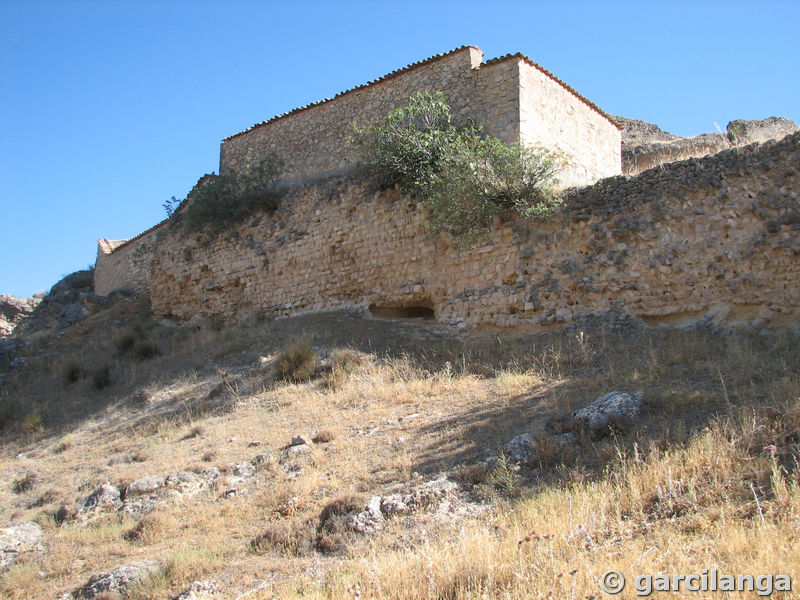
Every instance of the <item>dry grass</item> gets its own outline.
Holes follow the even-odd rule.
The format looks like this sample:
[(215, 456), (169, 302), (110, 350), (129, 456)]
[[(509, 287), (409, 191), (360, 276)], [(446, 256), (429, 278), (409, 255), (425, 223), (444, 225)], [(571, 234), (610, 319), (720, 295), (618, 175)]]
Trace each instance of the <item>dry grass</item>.
[(307, 381), (314, 376), (316, 368), (317, 354), (312, 348), (310, 342), (306, 340), (302, 340), (293, 343), (278, 356), (276, 363), (276, 374), (278, 378), (284, 381), (296, 383)]
[[(144, 307), (129, 303), (74, 326), (63, 338), (39, 337), (29, 351), (69, 356), (89, 374), (108, 364), (111, 378), (106, 388), (97, 391), (88, 377), (66, 384), (61, 362), (34, 361), (10, 381), (3, 401), (20, 403), (3, 435), (0, 463), (0, 518), (5, 524), (35, 519), (45, 527), (46, 554), (23, 556), (0, 580), (0, 594), (10, 598), (49, 598), (83, 584), (93, 574), (143, 559), (160, 559), (164, 569), (132, 593), (133, 599), (172, 597), (194, 579), (216, 579), (227, 597), (268, 598), (502, 599), (603, 597), (596, 581), (605, 569), (619, 568), (632, 586), (635, 573), (693, 573), (713, 566), (726, 573), (796, 573), (800, 545), (799, 454), (800, 343), (793, 337), (629, 328), (614, 332), (597, 327), (532, 337), (459, 339), (439, 336), (422, 327), (365, 320), (334, 314), (224, 328), (168, 329), (152, 322)], [(57, 526), (52, 516), (62, 504), (75, 505), (106, 480), (122, 486), (139, 477), (216, 466), (229, 478), (232, 465), (261, 453), (273, 454), (246, 493), (224, 498), (228, 483), (179, 503), (161, 505), (141, 521), (112, 515), (85, 526), (76, 521)], [(646, 392), (642, 415), (604, 439), (585, 438), (569, 453), (542, 437), (537, 471), (505, 465), (490, 471), (479, 462), (515, 434), (545, 425), (553, 434), (565, 430), (567, 413), (612, 390)], [(342, 533), (335, 523), (339, 515), (362, 508), (368, 496), (408, 491), (439, 472), (447, 472), (487, 510), (456, 518), (424, 513), (389, 520), (385, 531), (365, 537)], [(328, 369), (301, 383), (274, 381), (270, 372), (278, 357), (304, 330), (314, 348), (328, 348)], [(280, 454), (292, 436), (300, 434), (314, 438), (310, 453), (293, 457)], [(143, 360), (132, 349), (140, 339), (152, 340), (161, 353)], [(13, 486), (35, 472), (36, 486), (16, 493)], [(130, 329), (134, 340), (122, 351), (119, 340)], [(112, 320), (120, 331), (107, 334)]]

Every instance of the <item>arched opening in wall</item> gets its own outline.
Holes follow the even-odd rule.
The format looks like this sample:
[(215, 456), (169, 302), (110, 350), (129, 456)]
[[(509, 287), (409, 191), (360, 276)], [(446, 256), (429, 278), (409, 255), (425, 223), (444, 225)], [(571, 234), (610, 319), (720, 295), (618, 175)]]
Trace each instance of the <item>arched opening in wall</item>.
[(426, 301), (420, 302), (413, 302), (400, 305), (383, 305), (373, 304), (369, 306), (369, 311), (372, 316), (385, 319), (410, 319), (424, 321), (435, 321), (435, 315), (433, 303)]

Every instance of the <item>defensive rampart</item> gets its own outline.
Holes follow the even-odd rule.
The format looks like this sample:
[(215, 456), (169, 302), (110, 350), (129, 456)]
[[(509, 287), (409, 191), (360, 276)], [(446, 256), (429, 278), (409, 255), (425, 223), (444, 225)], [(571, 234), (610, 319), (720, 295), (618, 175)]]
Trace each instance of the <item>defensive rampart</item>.
[(129, 240), (114, 240), (102, 239), (98, 241), (98, 251), (94, 276), (94, 292), (99, 295), (107, 295), (112, 291), (118, 289), (130, 289), (149, 292), (154, 257), (156, 245), (160, 239), (159, 233), (164, 221), (156, 226)]
[(343, 176), (292, 188), (279, 211), (204, 245), (170, 235), (157, 247), (152, 269), (151, 299), (156, 313), (186, 319), (199, 315), (233, 316), (255, 312), (278, 316), (314, 310), (350, 307), (416, 308), (430, 310), (440, 322), (541, 327), (612, 309), (656, 322), (681, 323), (705, 319), (737, 325), (778, 328), (800, 323), (800, 202), (800, 133), (780, 141), (723, 151), (717, 155), (665, 165), (631, 177), (615, 177), (566, 193), (566, 210), (552, 219), (530, 223), (517, 220), (496, 223), (490, 244), (471, 250), (459, 250), (444, 238), (426, 235), (423, 210), (409, 208), (397, 192), (370, 190), (366, 181)]

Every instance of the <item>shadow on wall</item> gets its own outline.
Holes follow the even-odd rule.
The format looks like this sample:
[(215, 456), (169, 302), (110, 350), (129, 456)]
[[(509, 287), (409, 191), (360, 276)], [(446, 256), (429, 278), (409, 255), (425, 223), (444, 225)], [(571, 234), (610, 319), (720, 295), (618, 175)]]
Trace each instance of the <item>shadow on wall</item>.
[(435, 313), (432, 303), (428, 302), (421, 302), (399, 306), (386, 306), (373, 304), (369, 306), (369, 312), (372, 316), (385, 319), (414, 319), (426, 321), (435, 321)]

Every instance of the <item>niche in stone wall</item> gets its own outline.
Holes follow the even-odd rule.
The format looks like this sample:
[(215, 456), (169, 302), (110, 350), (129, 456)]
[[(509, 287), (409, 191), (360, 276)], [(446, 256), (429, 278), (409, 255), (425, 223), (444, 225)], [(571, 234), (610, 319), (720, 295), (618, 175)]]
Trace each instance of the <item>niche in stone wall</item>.
[(432, 302), (426, 301), (416, 301), (398, 305), (383, 305), (373, 304), (369, 306), (369, 311), (371, 315), (379, 318), (390, 319), (409, 319), (429, 321), (435, 320), (435, 314)]

